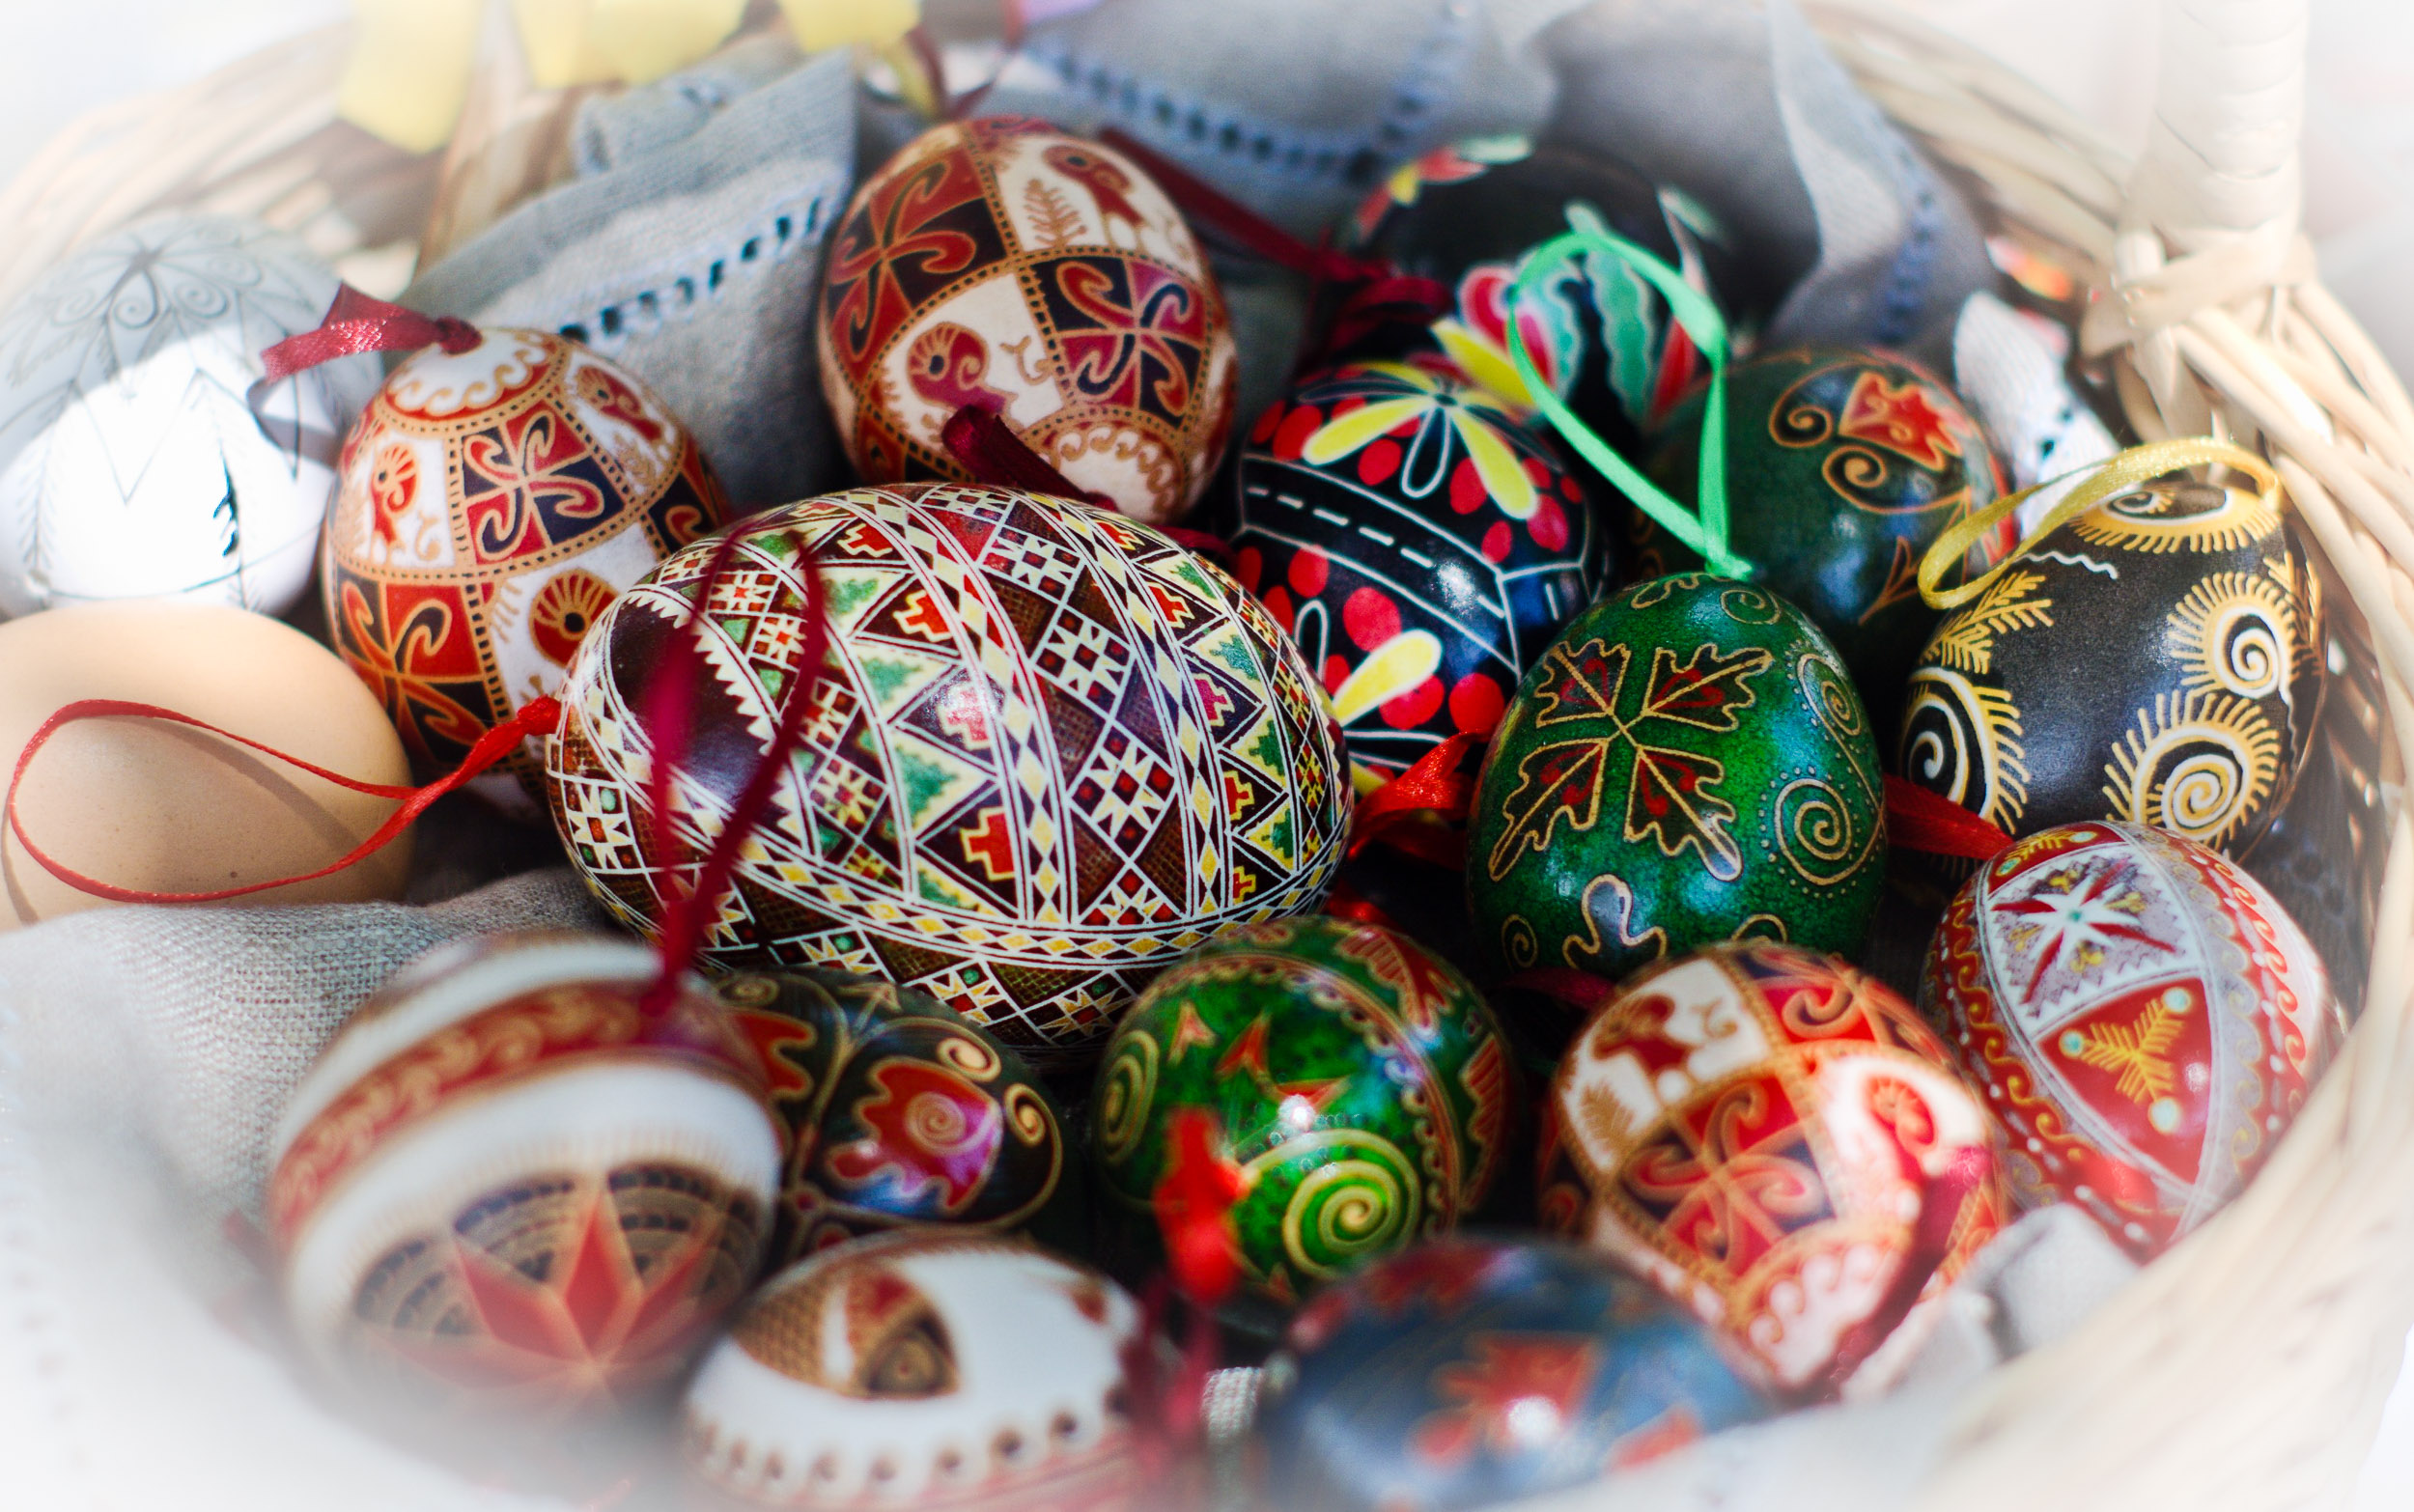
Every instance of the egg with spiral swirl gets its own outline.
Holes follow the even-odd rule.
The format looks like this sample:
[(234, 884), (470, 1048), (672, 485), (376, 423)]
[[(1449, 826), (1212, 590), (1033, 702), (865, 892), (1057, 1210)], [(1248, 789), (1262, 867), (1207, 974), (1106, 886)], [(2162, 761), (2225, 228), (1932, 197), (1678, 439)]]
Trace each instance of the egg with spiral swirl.
[(1171, 1166), (1171, 1127), (1178, 1111), (1198, 1108), (1214, 1119), (1216, 1153), (1237, 1164), (1248, 1187), (1229, 1216), (1244, 1285), (1226, 1316), (1244, 1328), (1270, 1323), (1315, 1285), (1367, 1258), (1453, 1228), (1485, 1198), (1502, 1159), (1513, 1072), (1490, 1008), (1461, 974), (1412, 940), (1387, 928), (1316, 915), (1232, 929), (1155, 980), (1123, 1021), (1103, 1060), (1091, 1104), (1093, 1161), (1106, 1196), (1100, 1218), (1130, 1258), (1140, 1259), (1154, 1244), (1153, 1193)]
[(1937, 627), (1910, 679), (1898, 742), (1901, 774), (2019, 835), (2080, 820), (2116, 819), (2158, 827), (2233, 855), (2265, 831), (2288, 795), (2311, 742), (2324, 677), (2320, 589), (2292, 525), (2272, 500), (2239, 488), (2159, 480), (2118, 494), (2036, 541)]

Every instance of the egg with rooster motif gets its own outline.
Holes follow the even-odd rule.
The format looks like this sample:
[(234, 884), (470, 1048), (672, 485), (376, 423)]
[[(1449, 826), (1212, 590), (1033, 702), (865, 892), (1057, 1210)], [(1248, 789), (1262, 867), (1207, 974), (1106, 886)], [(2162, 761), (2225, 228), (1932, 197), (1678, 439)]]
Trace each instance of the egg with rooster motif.
[[(534, 697), (556, 693), (580, 643), (613, 599), (669, 553), (720, 524), (727, 511), (721, 490), (689, 434), (634, 376), (582, 346), (541, 331), (494, 328), (460, 353), (433, 347), (408, 358), (388, 377), (346, 442), (324, 537), (322, 586), (332, 645), (382, 702), (419, 770), (429, 773), (455, 767), (482, 736)], [(532, 791), (540, 791), (534, 757), (517, 751), (509, 766)], [(512, 785), (495, 781), (484, 790), (509, 800)]]
[(2341, 1046), (2345, 1028), (2316, 953), (2264, 886), (2217, 853), (2163, 830), (2113, 821), (2057, 826), (2022, 839), (1976, 872), (1953, 898), (1932, 940), (1922, 976), (1921, 1000), (2000, 1123), (2011, 1191), (2024, 1206), (2074, 1201), (2136, 1256), (2150, 1257), (2219, 1211), (2260, 1166)]
[(1079, 489), (1110, 498), (1128, 516), (1157, 524), (1180, 518), (1197, 499), (1221, 460), (1233, 427), (1238, 363), (1222, 295), (1201, 247), (1172, 202), (1137, 164), (1111, 149), (1026, 118), (986, 117), (937, 126), (914, 139), (864, 182), (831, 234), (819, 315), (821, 375), (842, 444), (860, 476), (872, 482), (971, 478), (941, 439), (945, 421), (967, 404), (988, 408)]
[(1990, 1146), (1990, 1121), (1934, 1033), (1894, 991), (1829, 955), (1756, 939), (1720, 945), (1633, 975), (1600, 1007), (1562, 1060), (1551, 1090), (1558, 1141), (1586, 1194), (1571, 1225), (1589, 1245), (1630, 1265), (1717, 1330), (1757, 1385), (1798, 1400), (1883, 1389), (1935, 1326), (1944, 1293), (2004, 1221), (2004, 1196)]
[(1567, 619), (1590, 601), (1607, 576), (1606, 542), (1586, 494), (1550, 442), (1480, 390), (1454, 378), (1396, 362), (1345, 365), (1305, 379), (1257, 421), (1238, 465), (1235, 522), (1229, 532), (1237, 576), (1294, 637), (1333, 699), (1360, 787), (1397, 773), (1451, 733), (1490, 734), (1523, 674)]

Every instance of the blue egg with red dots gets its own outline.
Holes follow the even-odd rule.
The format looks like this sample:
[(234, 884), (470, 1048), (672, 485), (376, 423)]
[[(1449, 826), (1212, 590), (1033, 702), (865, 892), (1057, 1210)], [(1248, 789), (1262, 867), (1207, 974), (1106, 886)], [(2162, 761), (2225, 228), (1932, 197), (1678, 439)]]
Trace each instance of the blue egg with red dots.
[(1452, 733), (1489, 734), (1529, 666), (1609, 578), (1608, 539), (1584, 486), (1549, 438), (1481, 389), (1433, 366), (1379, 360), (1339, 366), (1304, 378), (1258, 419), (1239, 462), (1228, 535), (1237, 574), (1300, 646), (1334, 702), (1359, 787), (1366, 789), (1398, 772)]
[(1311, 1296), (1266, 1370), (1256, 1426), (1266, 1451), (1266, 1502), (1296, 1512), (1451, 1512), (1504, 1503), (1614, 1476), (1722, 1429), (1766, 1416), (1774, 1406), (1730, 1367), (1708, 1330), (1606, 1257), (1565, 1242), (1461, 1235), (1440, 1237), (1364, 1265)]

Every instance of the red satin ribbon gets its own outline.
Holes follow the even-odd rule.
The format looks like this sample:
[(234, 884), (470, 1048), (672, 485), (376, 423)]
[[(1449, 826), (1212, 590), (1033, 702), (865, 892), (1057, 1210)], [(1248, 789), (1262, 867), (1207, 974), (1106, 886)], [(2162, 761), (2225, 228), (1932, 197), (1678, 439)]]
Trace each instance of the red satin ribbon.
[(347, 356), (375, 352), (418, 350), (432, 345), (456, 354), (469, 350), (482, 339), (478, 328), (453, 316), (433, 318), (366, 294), (347, 284), (341, 286), (320, 326), (277, 343), (261, 352), (266, 376), (253, 386), (255, 392), (304, 370)]
[(1553, 999), (1571, 1011), (1573, 1018), (1586, 1019), (1619, 991), (1619, 983), (1590, 972), (1568, 967), (1539, 967), (1514, 974), (1502, 984), (1504, 990), (1530, 992)]
[(1228, 1213), (1248, 1190), (1249, 1182), (1241, 1167), (1220, 1149), (1221, 1129), (1214, 1113), (1194, 1107), (1175, 1110), (1168, 1128), (1169, 1160), (1150, 1198), (1172, 1275), (1186, 1297), (1203, 1306), (1213, 1306), (1231, 1294), (1241, 1278), (1240, 1256)]
[[(1117, 502), (1108, 495), (1080, 489), (1028, 446), (1000, 415), (984, 406), (968, 404), (960, 407), (942, 426), (941, 442), (974, 480), (986, 486), (1071, 499), (1120, 512)], [(1229, 544), (1208, 533), (1170, 526), (1158, 526), (1159, 531), (1186, 548), (1228, 566), (1231, 559)]]
[[(640, 1004), (649, 1013), (664, 1012), (675, 999), (681, 979), (701, 950), (711, 909), (731, 884), (742, 850), (768, 810), (800, 738), (829, 643), (826, 587), (815, 556), (808, 550), (799, 560), (806, 582), (805, 639), (799, 656), (799, 671), (782, 693), (773, 739), (755, 767), (700, 866), (692, 887), (663, 901), (657, 945), (661, 968)], [(697, 693), (708, 672), (702, 644), (713, 593), (736, 559), (739, 534), (733, 529), (722, 534), (710, 559), (687, 619), (654, 669), (638, 700), (639, 715), (651, 756), (647, 800), (658, 838), (666, 851), (676, 846), (676, 829), (670, 819), (674, 774), (692, 752)]]
[(2011, 843), (2013, 837), (1986, 819), (1939, 795), (1893, 774), (1885, 776), (1885, 799), (1889, 843), (1895, 848), (1979, 861), (1989, 860)]
[[(560, 704), (550, 697), (539, 697), (522, 706), (513, 717), (484, 734), (454, 771), (423, 787), (362, 782), (178, 712), (148, 703), (109, 699), (81, 699), (58, 709), (38, 730), (22, 750), (7, 792), (5, 809), (7, 825), (30, 858), (63, 882), (78, 890), (115, 902), (154, 904), (216, 902), (321, 879), (358, 863), (393, 840), (437, 799), (470, 781), (509, 755), (522, 741), (550, 732), (560, 721)], [(373, 833), (339, 859), (311, 873), (206, 891), (175, 892), (126, 888), (87, 877), (49, 856), (30, 836), (17, 810), (17, 798), (24, 777), (38, 752), (57, 731), (80, 720), (103, 717), (141, 717), (181, 724), (231, 741), (352, 792), (399, 800), (400, 805)]]
[(1109, 127), (1100, 133), (1099, 140), (1138, 163), (1193, 222), (1253, 256), (1323, 282), (1371, 283), (1397, 275), (1386, 261), (1354, 257), (1326, 246), (1312, 245), (1219, 190), (1118, 127)]
[(1966, 1201), (1987, 1178), (1992, 1158), (1984, 1146), (1969, 1146), (1957, 1152), (1940, 1174), (1921, 1179), (1921, 1206), (1904, 1257), (1883, 1297), (1869, 1314), (1842, 1334), (1828, 1369), (1807, 1384), (1800, 1394), (1804, 1404), (1834, 1399), (1856, 1371), (1875, 1353), (1901, 1324), (1949, 1254)]
[(1437, 280), (1414, 275), (1389, 273), (1353, 289), (1340, 307), (1326, 340), (1328, 350), (1341, 352), (1383, 325), (1397, 322), (1428, 324), (1450, 310), (1452, 298), (1448, 286)]
[(1367, 898), (1344, 878), (1335, 882), (1328, 894), (1322, 910), (1326, 915), (1356, 923), (1369, 924), (1395, 931), (1399, 930), (1397, 923), (1385, 910)]
[(1463, 732), (1445, 739), (1412, 766), (1362, 799), (1355, 811), (1350, 852), (1353, 855), (1378, 841), (1441, 866), (1463, 869), (1465, 839), (1462, 826), (1471, 809), (1487, 738)]

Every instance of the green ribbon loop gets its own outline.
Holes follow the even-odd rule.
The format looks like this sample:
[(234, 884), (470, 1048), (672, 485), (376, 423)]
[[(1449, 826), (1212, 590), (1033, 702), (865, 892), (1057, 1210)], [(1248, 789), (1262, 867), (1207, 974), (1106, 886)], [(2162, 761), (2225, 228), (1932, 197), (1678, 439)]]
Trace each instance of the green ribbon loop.
[[(1586, 462), (1612, 480), (1640, 508), (1702, 559), (1709, 573), (1727, 577), (1749, 578), (1754, 565), (1730, 551), (1726, 478), (1726, 370), (1729, 341), (1726, 322), (1713, 302), (1685, 280), (1681, 272), (1642, 247), (1614, 234), (1588, 206), (1570, 205), (1566, 211), (1571, 230), (1528, 253), (1507, 299), (1507, 333), (1511, 360), (1530, 396), (1559, 435)], [(1557, 267), (1582, 252), (1624, 263), (1657, 290), (1676, 322), (1710, 364), (1711, 378), (1702, 419), (1697, 511), (1688, 508), (1652, 483), (1590, 429), (1540, 377), (1518, 314)]]

